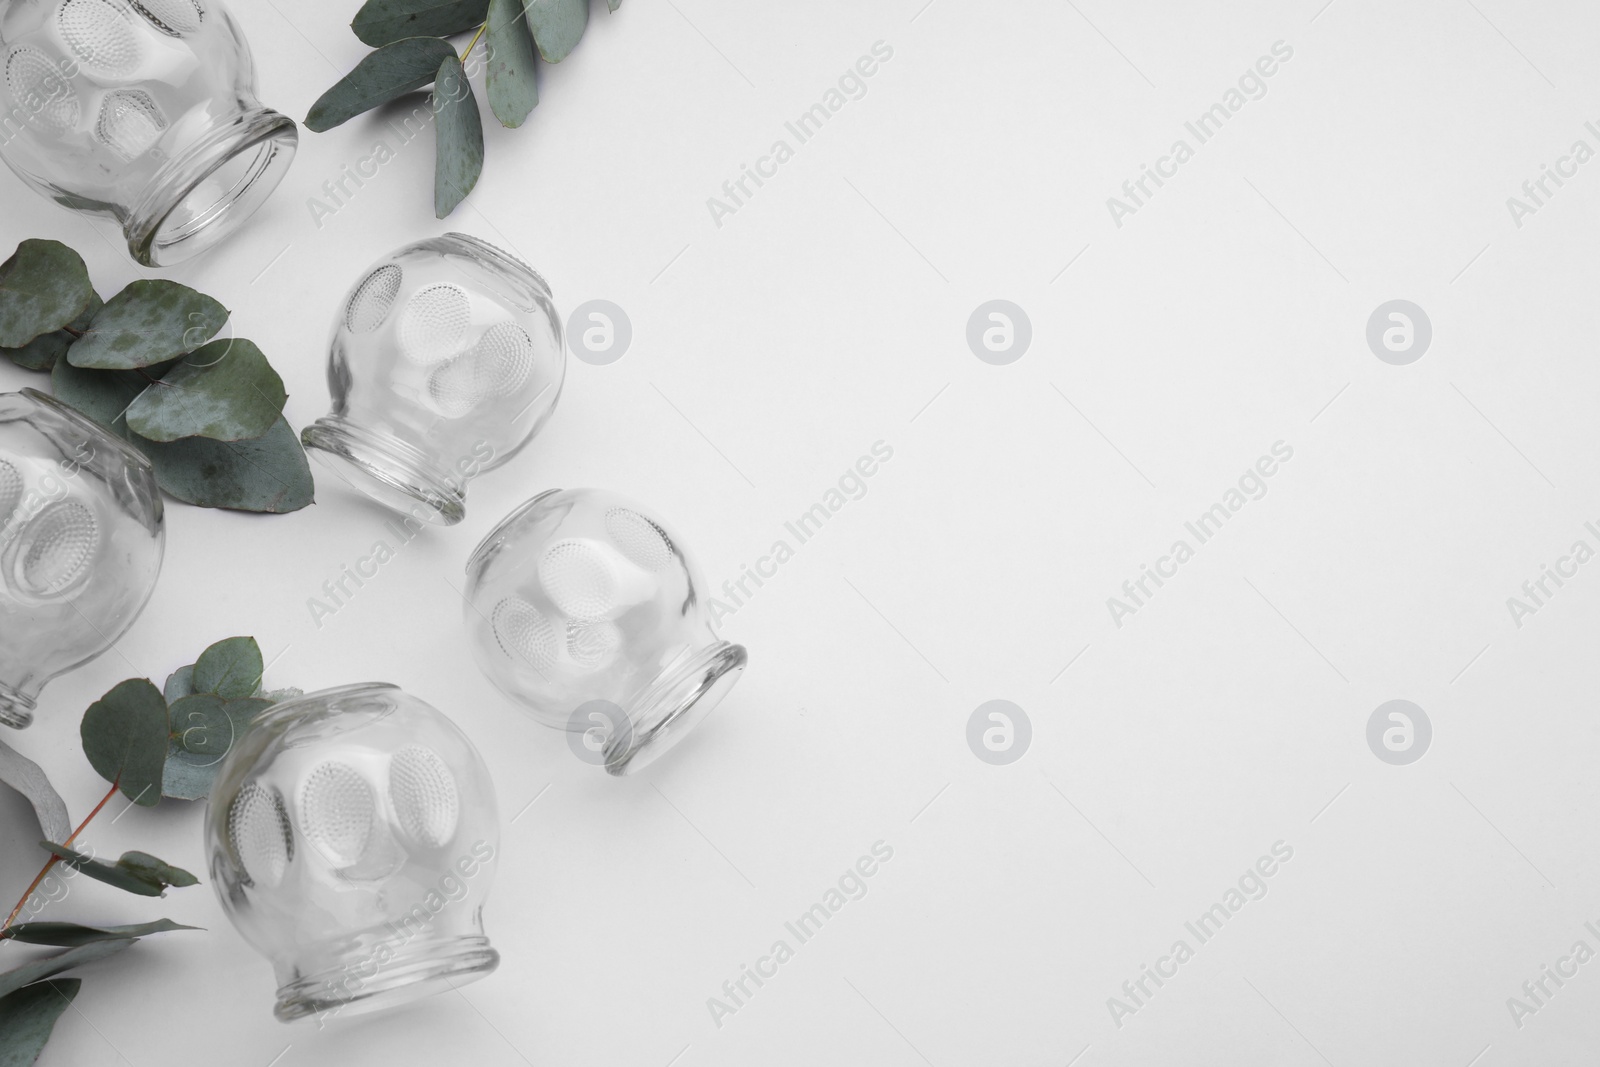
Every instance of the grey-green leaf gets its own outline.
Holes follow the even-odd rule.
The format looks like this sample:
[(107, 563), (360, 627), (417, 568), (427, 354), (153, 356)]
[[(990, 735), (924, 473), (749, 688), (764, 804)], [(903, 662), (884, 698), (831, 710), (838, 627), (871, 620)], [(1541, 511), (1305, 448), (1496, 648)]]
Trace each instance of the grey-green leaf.
[(169, 864), (150, 854), (140, 851), (127, 851), (117, 860), (117, 866), (135, 873), (149, 881), (162, 883), (166, 886), (182, 888), (196, 885), (199, 881), (195, 875), (181, 868)]
[(173, 364), (159, 380), (144, 390), (126, 410), (127, 425), (133, 432), (149, 440), (165, 442), (196, 436), (227, 441), (253, 439), (264, 435), (277, 420), (288, 397), (282, 379), (253, 342), (236, 338), (211, 342)]
[(484, 22), (488, 0), (366, 0), (351, 25), (357, 37), (369, 46), (378, 47), (406, 38), (426, 36), (441, 37), (474, 30)]
[(38, 982), (20, 989), (0, 998), (0, 1067), (32, 1067), (51, 1036), (56, 1022), (71, 1004), (81, 988), (81, 979), (62, 979), (54, 982)]
[(322, 132), (338, 126), (356, 116), (433, 82), (444, 57), (456, 55), (453, 46), (447, 41), (428, 36), (413, 36), (386, 44), (363, 59), (352, 72), (333, 86), (316, 101), (307, 115), (306, 127), (316, 132)]
[(253, 440), (227, 442), (195, 437), (167, 443), (153, 442), (134, 436), (131, 441), (152, 460), (160, 487), (179, 500), (199, 506), (257, 512), (284, 513), (298, 510), (313, 502), (314, 485), (307, 458), (293, 430), (281, 417), (264, 436)]
[(161, 896), (168, 886), (185, 887), (197, 884), (199, 880), (189, 872), (172, 866), (144, 852), (127, 851), (112, 865), (78, 852), (68, 847), (48, 842), (41, 842), (41, 846), (54, 855), (64, 864), (93, 879), (134, 894), (144, 896)]
[(20, 348), (0, 349), (15, 364), (25, 369), (37, 371), (49, 371), (67, 350), (88, 328), (90, 321), (103, 305), (98, 295), (92, 293), (89, 305), (79, 317), (62, 329), (41, 335)]
[(436, 156), (435, 197), (436, 217), (446, 218), (471, 191), (481, 175), (484, 158), (484, 145), (481, 115), (469, 81), (458, 58), (452, 54), (444, 60), (439, 69), (434, 91), (436, 118)]
[(126, 938), (114, 940), (95, 942), (73, 948), (61, 953), (39, 959), (4, 973), (0, 973), (0, 997), (8, 996), (16, 990), (44, 980), (71, 968), (91, 963), (122, 951), (134, 944), (137, 939)]
[(490, 0), (486, 39), (488, 50), (486, 79), (488, 100), (492, 111), (504, 127), (519, 127), (538, 102), (534, 43), (521, 0)]
[(215, 693), (227, 699), (236, 699), (253, 695), (259, 688), (263, 671), (263, 658), (258, 644), (253, 637), (232, 637), (212, 644), (204, 651), (195, 664), (193, 682), (196, 693)]
[(47, 838), (64, 840), (71, 832), (71, 822), (64, 802), (39, 766), (0, 741), (0, 780), (28, 800), (34, 811), (42, 832)]
[(556, 63), (565, 58), (577, 44), (585, 32), (588, 16), (589, 0), (523, 0), (528, 20), (540, 54), (547, 62)]
[(607, 0), (609, 12), (615, 12), (621, 7), (622, 0)]
[(17, 349), (45, 334), (59, 330), (70, 324), (86, 310), (95, 294), (82, 258), (73, 250), (60, 242), (30, 239), (22, 242), (10, 258), (0, 265), (0, 348)]
[(185, 285), (165, 279), (144, 279), (133, 282), (116, 295), (95, 315), (86, 334), (68, 350), (68, 360), (79, 368), (132, 370), (183, 356), (201, 347), (219, 331), (228, 319), (229, 310), (216, 300)]
[(193, 676), (195, 666), (191, 664), (180, 668), (168, 677), (163, 687), (163, 694), (169, 706), (181, 699), (194, 693)]
[(99, 371), (75, 367), (67, 360), (59, 360), (52, 369), (51, 389), (54, 396), (102, 426), (126, 438), (130, 436), (123, 416), (128, 406), (150, 383), (143, 375), (134, 371)]
[(178, 924), (166, 918), (145, 923), (104, 927), (83, 925), (67, 922), (40, 922), (18, 923), (0, 932), (0, 939), (9, 939), (24, 943), (64, 947), (72, 947), (102, 941), (135, 938), (156, 933), (186, 930), (198, 930), (202, 928)]
[(273, 700), (255, 697), (227, 700), (212, 694), (194, 694), (174, 702), (170, 708), (172, 730), (163, 781), (163, 795), (174, 799), (197, 800), (208, 796), (224, 756), (249, 729), (256, 717), (273, 705)]
[(168, 730), (168, 708), (162, 693), (148, 679), (130, 679), (118, 684), (85, 711), (80, 729), (84, 751), (94, 769), (106, 780), (118, 783), (121, 792), (136, 804), (153, 807), (160, 801), (163, 766), (167, 752)]

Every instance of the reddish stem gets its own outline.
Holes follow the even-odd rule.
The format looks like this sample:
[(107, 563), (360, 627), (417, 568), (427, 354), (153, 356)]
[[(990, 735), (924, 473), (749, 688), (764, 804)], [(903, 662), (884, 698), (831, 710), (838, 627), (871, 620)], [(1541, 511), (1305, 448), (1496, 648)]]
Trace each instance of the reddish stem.
[[(7, 917), (4, 924), (0, 924), (0, 935), (8, 930), (31, 896), (60, 858), (52, 854)], [(119, 790), (119, 782), (113, 782), (107, 793), (62, 844), (69, 847)]]

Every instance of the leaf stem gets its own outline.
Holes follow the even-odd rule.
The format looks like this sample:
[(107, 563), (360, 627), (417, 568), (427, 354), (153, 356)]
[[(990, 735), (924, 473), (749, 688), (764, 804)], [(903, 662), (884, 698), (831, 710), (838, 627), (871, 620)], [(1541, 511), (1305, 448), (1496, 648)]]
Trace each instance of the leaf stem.
[(478, 41), (487, 29), (487, 21), (480, 26), (466, 48), (461, 57), (461, 62), (464, 64)]
[[(0, 928), (0, 936), (9, 929), (31, 896), (58, 861), (58, 857), (52, 854), (18, 901)], [(70, 846), (120, 789), (120, 780), (113, 783), (107, 793), (61, 845)]]

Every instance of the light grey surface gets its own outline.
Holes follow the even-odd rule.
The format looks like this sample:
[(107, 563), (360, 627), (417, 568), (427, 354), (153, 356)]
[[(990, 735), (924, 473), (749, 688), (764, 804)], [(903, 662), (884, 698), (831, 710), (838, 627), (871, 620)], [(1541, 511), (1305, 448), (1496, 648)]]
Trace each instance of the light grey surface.
[[(284, 1028), (271, 1019), (272, 978), (200, 887), (146, 903), (80, 884), (48, 916), (130, 922), (167, 914), (211, 932), (164, 935), (95, 968), (42, 1063), (58, 1065), (731, 1064), (1547, 1064), (1583, 1062), (1600, 1041), (1600, 962), (1587, 962), (1518, 1027), (1506, 1002), (1581, 941), (1600, 951), (1595, 698), (1600, 561), (1591, 560), (1520, 621), (1507, 602), (1580, 539), (1600, 550), (1594, 243), (1600, 160), (1590, 160), (1519, 224), (1506, 202), (1580, 140), (1600, 151), (1595, 8), (1498, 0), (1190, 4), (629, 0), (543, 80), (540, 105), (521, 131), (490, 129), (485, 180), (447, 224), (431, 219), (432, 136), (406, 146), (318, 226), (307, 201), (393, 134), (371, 119), (305, 138), (288, 181), (256, 224), (214, 255), (173, 273), (220, 297), (286, 377), (297, 427), (324, 412), (323, 346), (338, 294), (382, 251), (453, 228), (511, 246), (549, 279), (563, 313), (600, 299), (626, 310), (632, 345), (609, 365), (573, 360), (562, 406), (535, 447), (473, 485), (463, 526), (423, 533), (317, 629), (306, 601), (391, 533), (379, 513), (324, 477), (312, 511), (263, 520), (172, 506), (167, 570), (147, 613), (116, 652), (53, 685), (20, 749), (45, 765), (77, 814), (101, 793), (76, 744), (80, 709), (130, 673), (162, 678), (218, 636), (257, 634), (275, 687), (389, 679), (452, 714), (485, 751), (508, 823), (486, 926), (506, 961), (491, 979), (380, 1020)], [(652, 504), (688, 538), (716, 588), (787, 540), (794, 552), (722, 624), (752, 651), (748, 674), (696, 736), (635, 779), (612, 782), (514, 709), (471, 667), (456, 589), (468, 551), (506, 510), (544, 487), (599, 485)], [(354, 0), (237, 4), (256, 51), (265, 101), (296, 116), (364, 51), (346, 30)], [(119, 245), (0, 174), (0, 242), (59, 236), (83, 250), (104, 295), (135, 275)], [(198, 812), (161, 808), (98, 824), (91, 837), (106, 852), (138, 847), (199, 869)], [(969, 750), (968, 720), (988, 700), (1014, 701), (1032, 723), (1027, 754), (997, 766)], [(1432, 724), (1425, 756), (1399, 765), (1369, 749), (1369, 719), (1388, 700), (1412, 701)], [(1395, 299), (1425, 310), (1432, 341), (1415, 363), (1384, 361), (1368, 345), (1368, 319)], [(969, 318), (994, 299), (1025, 310), (1032, 343), (1002, 366), (968, 348)], [(881, 840), (894, 856), (804, 945), (785, 930)], [(881, 40), (894, 55), (803, 145), (787, 128)], [(786, 529), (881, 440), (894, 455), (804, 544)], [(1281, 41), (1293, 53), (1205, 144), (1185, 129)], [(781, 938), (795, 953), (719, 1028), (706, 1003)], [(1194, 153), (1118, 227), (1106, 202), (1182, 137)], [(1107, 1003), (1182, 938), (1194, 954), (1118, 1027)], [(731, 215), (706, 203), (782, 138), (793, 154)], [(1134, 613), (1107, 607), (1181, 538), (1194, 552)], [(1203, 944), (1185, 928), (1242, 883), (1249, 899)], [(1244, 504), (1203, 544), (1185, 528), (1242, 482)], [(1255, 465), (1280, 442), (1293, 453), (1256, 486)]]

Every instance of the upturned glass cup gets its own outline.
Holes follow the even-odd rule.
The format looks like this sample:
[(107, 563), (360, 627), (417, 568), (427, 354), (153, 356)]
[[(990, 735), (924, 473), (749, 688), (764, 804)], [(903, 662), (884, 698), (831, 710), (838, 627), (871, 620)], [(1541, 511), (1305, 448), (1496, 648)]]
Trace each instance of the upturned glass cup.
[(295, 123), (258, 103), (251, 52), (237, 25), (219, 0), (0, 0), (0, 156), (23, 180), (45, 196), (71, 209), (114, 218), (123, 228), (131, 256), (146, 267), (171, 265), (209, 248), (245, 221), (266, 199), (286, 172), (298, 143)]
[(679, 539), (646, 510), (613, 494), (594, 489), (548, 490), (511, 513), (480, 543), (467, 564), (465, 619), (478, 665), (498, 687), (543, 724), (565, 730), (575, 755), (616, 775), (628, 774), (658, 757), (695, 727), (733, 687), (747, 662), (747, 651), (714, 635), (703, 598), (704, 582)]
[(19, 393), (0, 394), (0, 723), (20, 729), (31, 724), (40, 690), (49, 680), (102, 654), (132, 625), (154, 590), (164, 551), (163, 505), (152, 467), (143, 455), (67, 406), (29, 388)]
[(559, 397), (566, 368), (562, 329), (547, 283), (520, 260), (484, 241), (455, 232), (406, 246), (368, 268), (340, 305), (333, 324), (327, 372), (333, 411), (302, 431), (305, 447), (357, 489), (390, 508), (444, 526), (463, 519), (468, 481), (507, 462), (545, 425)]
[(468, 738), (441, 712), (389, 684), (370, 683), (323, 690), (276, 704), (263, 713), (225, 756), (209, 798), (204, 828), (211, 877), (223, 909), (249, 943), (272, 962), (279, 985), (275, 1013), (280, 1020), (379, 1010), (485, 977), (500, 958), (483, 934), (482, 909), (494, 873), (499, 837), (497, 806), (487, 768)]

